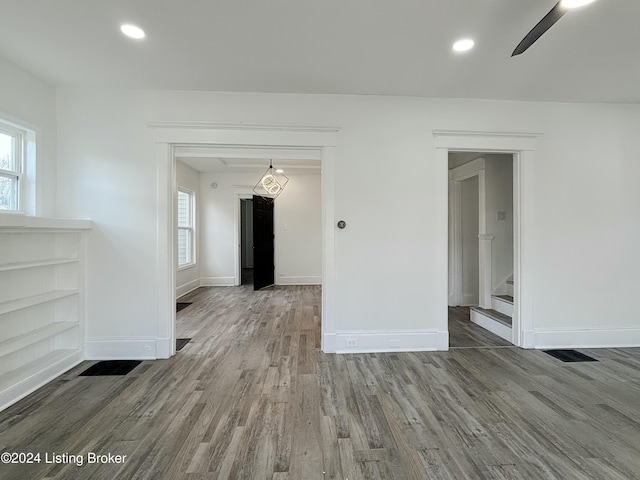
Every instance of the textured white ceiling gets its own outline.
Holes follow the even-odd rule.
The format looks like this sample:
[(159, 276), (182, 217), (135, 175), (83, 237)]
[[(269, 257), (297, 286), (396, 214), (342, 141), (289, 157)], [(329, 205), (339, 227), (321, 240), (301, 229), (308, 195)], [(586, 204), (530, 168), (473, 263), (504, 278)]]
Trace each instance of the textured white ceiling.
[[(591, 5), (568, 13), (525, 54), (511, 59), (510, 54), (520, 40), (555, 4), (555, 0), (294, 0), (0, 0), (0, 54), (54, 85), (119, 88), (265, 92), (403, 95), (432, 97), (556, 101), (640, 102), (640, 0), (599, 0)], [(145, 41), (132, 41), (120, 35), (119, 24), (126, 22), (137, 23), (148, 33)], [(450, 44), (464, 35), (475, 38), (477, 47), (467, 54), (453, 54)]]

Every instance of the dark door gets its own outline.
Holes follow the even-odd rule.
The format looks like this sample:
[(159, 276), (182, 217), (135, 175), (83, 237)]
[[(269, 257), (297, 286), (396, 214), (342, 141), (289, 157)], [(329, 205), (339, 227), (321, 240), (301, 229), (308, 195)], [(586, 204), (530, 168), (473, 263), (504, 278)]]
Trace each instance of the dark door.
[(253, 235), (254, 257), (254, 291), (274, 284), (274, 272), (275, 268), (274, 263), (274, 203), (273, 199), (257, 196), (253, 196)]

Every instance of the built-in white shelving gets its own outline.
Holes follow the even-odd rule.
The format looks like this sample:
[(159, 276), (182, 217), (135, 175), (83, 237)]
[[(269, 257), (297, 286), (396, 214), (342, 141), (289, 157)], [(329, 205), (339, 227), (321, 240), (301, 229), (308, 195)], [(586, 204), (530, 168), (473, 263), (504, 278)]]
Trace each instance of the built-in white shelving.
[[(40, 379), (44, 372), (46, 380), (42, 382), (36, 387), (29, 390), (33, 391), (57, 376), (60, 375), (59, 371), (62, 370), (62, 373), (78, 363), (83, 360), (80, 352), (76, 349), (58, 349), (50, 352), (30, 362), (25, 363), (21, 368), (12, 370), (0, 376), (0, 385), (13, 385), (14, 389), (24, 384), (32, 382), (34, 378)], [(69, 359), (73, 362), (73, 366), (67, 367)], [(13, 403), (23, 396), (31, 392), (30, 391), (11, 402), (9, 404)], [(51, 376), (50, 371), (55, 372)], [(2, 405), (5, 407), (9, 405)]]
[(78, 326), (77, 322), (54, 322), (46, 326), (33, 330), (29, 332), (6, 340), (0, 343), (0, 357), (4, 356), (27, 347), (47, 338), (53, 337), (58, 334)]
[(0, 409), (8, 406), (79, 363), (83, 359), (84, 337), (84, 262), (86, 237), (91, 225), (91, 221), (50, 219), (14, 215), (6, 216), (0, 215)]
[(15, 263), (11, 263), (0, 266), (0, 272), (4, 271), (19, 270), (24, 269), (58, 265), (73, 263), (76, 263), (80, 260), (76, 259), (68, 259), (54, 259), (48, 260), (27, 262)]
[(40, 294), (0, 303), (0, 315), (22, 309), (67, 297), (69, 296), (78, 294), (79, 290), (56, 290)]

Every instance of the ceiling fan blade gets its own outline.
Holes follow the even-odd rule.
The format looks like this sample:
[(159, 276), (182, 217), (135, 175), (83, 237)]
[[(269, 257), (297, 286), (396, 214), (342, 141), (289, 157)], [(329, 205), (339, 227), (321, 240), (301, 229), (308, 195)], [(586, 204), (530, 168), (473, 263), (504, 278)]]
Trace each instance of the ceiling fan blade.
[(534, 43), (565, 14), (567, 10), (559, 5), (562, 2), (558, 2), (551, 10), (524, 38), (518, 45), (511, 55), (512, 57), (520, 54), (525, 51)]

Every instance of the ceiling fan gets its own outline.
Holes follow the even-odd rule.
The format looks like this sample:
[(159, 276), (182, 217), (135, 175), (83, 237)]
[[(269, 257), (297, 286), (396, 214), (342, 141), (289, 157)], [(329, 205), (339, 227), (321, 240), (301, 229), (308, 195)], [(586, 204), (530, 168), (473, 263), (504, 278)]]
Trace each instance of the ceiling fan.
[(596, 0), (560, 0), (549, 12), (524, 38), (518, 45), (511, 55), (512, 57), (519, 55), (525, 51), (534, 43), (565, 14), (568, 10), (580, 7), (591, 3)]

